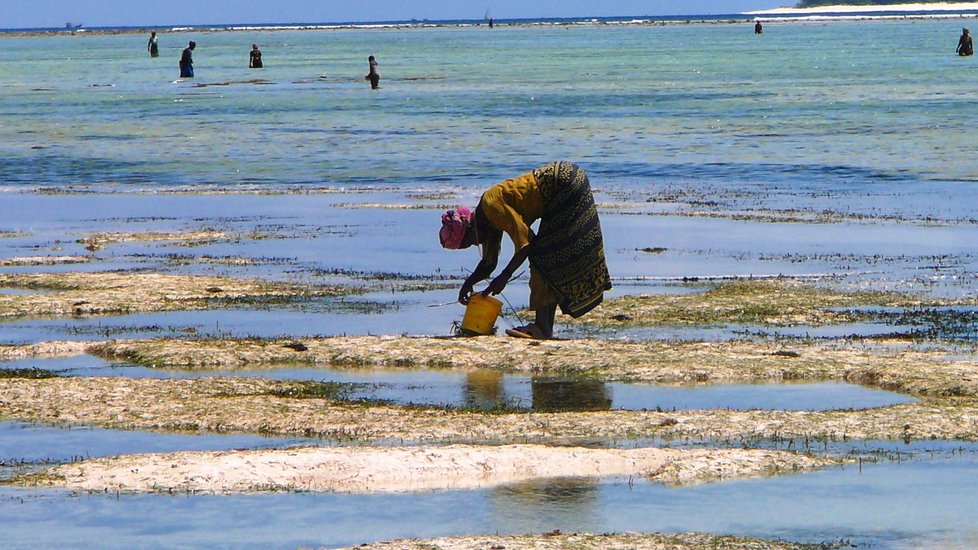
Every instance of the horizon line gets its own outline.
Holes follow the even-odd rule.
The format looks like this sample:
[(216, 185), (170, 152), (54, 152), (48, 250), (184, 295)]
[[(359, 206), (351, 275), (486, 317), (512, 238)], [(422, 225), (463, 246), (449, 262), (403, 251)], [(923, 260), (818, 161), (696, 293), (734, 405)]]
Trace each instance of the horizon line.
[[(489, 20), (482, 18), (460, 19), (413, 19), (349, 21), (300, 22), (220, 23), (185, 23), (106, 25), (84, 25), (70, 28), (66, 26), (26, 27), (10, 27), (0, 29), (8, 31), (63, 31), (91, 29), (158, 29), (179, 28), (248, 26), (263, 27), (286, 26), (342, 26), (365, 25), (404, 25), (426, 23), (462, 23), (483, 24)], [(669, 14), (653, 15), (649, 14), (639, 15), (597, 15), (493, 18), (493, 22), (503, 24), (517, 22), (546, 21), (580, 21), (625, 20), (671, 19), (700, 18), (747, 17), (744, 12), (729, 13)]]

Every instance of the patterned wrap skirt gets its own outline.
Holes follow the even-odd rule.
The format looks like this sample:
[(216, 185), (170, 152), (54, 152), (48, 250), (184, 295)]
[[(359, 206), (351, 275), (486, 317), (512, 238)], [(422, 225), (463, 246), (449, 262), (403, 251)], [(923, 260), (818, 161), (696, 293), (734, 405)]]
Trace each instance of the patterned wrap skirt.
[(587, 176), (579, 167), (571, 163), (555, 162), (533, 171), (543, 200), (544, 209), (529, 259), (531, 268), (540, 274), (553, 290), (563, 313), (576, 318), (582, 316), (602, 302), (604, 292), (612, 287), (605, 257), (601, 227)]

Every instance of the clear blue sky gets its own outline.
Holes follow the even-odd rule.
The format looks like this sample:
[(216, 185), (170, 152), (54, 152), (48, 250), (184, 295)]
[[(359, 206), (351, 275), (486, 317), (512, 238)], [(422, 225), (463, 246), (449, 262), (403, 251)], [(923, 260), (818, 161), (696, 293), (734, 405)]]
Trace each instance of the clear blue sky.
[(155, 26), (234, 23), (304, 23), (422, 19), (481, 19), (488, 9), (496, 19), (549, 17), (726, 14), (795, 4), (794, 0), (473, 0), (132, 0), (0, 0), (0, 28), (62, 27), (66, 22), (83, 23), (87, 26)]

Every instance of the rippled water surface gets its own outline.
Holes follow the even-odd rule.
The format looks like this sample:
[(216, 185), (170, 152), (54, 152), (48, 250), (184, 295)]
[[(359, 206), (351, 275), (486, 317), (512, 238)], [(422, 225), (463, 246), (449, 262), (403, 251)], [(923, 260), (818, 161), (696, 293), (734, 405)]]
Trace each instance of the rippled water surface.
[[(763, 36), (754, 36), (749, 25), (579, 26), (549, 28), (352, 30), (292, 32), (164, 33), (159, 59), (146, 57), (144, 35), (0, 38), (5, 52), (0, 169), (5, 184), (62, 186), (85, 184), (145, 187), (196, 184), (429, 186), (448, 183), (474, 187), (559, 157), (580, 163), (595, 175), (600, 187), (625, 189), (693, 180), (730, 189), (774, 186), (771, 202), (831, 186), (855, 210), (920, 208), (899, 198), (905, 193), (943, 192), (940, 182), (976, 180), (971, 157), (959, 144), (970, 131), (974, 98), (960, 89), (978, 70), (975, 64), (952, 55), (960, 23), (952, 20), (932, 21), (770, 25)], [(176, 59), (189, 39), (197, 40), (195, 80), (177, 81)], [(362, 79), (369, 54), (378, 56), (384, 89), (373, 93)], [(265, 69), (248, 70), (246, 55), (253, 41), (263, 45)], [(952, 204), (952, 214), (971, 216)]]

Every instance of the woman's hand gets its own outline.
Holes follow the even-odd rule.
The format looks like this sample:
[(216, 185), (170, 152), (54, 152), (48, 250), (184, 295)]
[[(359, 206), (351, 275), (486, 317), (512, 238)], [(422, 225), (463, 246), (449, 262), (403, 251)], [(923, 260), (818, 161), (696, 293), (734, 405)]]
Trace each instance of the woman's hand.
[(512, 276), (513, 275), (504, 271), (499, 275), (493, 279), (486, 289), (481, 293), (485, 295), (499, 295), (504, 289)]
[(473, 284), (466, 280), (463, 284), (459, 292), (458, 299), (459, 303), (463, 305), (467, 305), (469, 301), (469, 298), (473, 292)]

